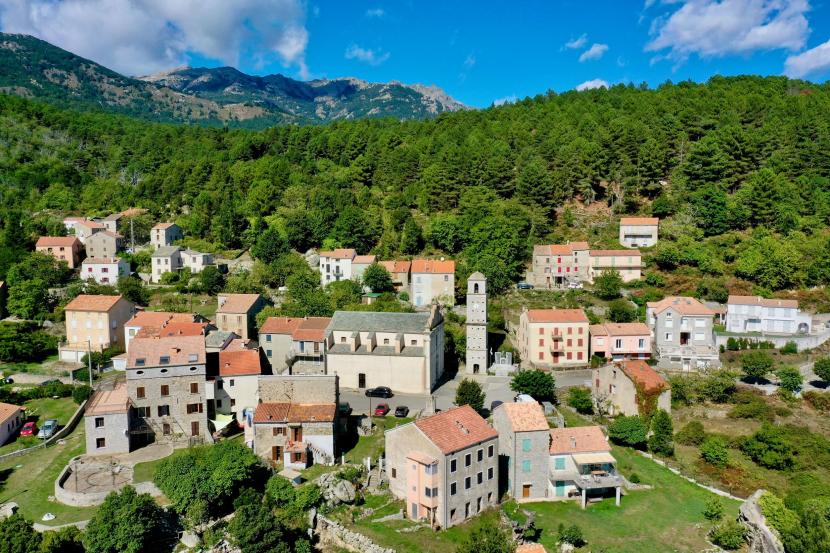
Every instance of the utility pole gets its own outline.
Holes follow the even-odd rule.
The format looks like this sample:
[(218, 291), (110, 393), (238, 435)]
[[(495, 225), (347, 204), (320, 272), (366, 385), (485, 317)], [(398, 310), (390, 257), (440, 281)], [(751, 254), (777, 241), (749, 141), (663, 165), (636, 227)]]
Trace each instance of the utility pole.
[(89, 384), (92, 389), (93, 385), (92, 366), (91, 357), (91, 340), (87, 339), (88, 345), (88, 355), (87, 353), (88, 361)]
[(131, 244), (131, 253), (133, 254), (135, 253), (134, 234), (133, 219), (131, 216), (130, 220), (130, 224)]

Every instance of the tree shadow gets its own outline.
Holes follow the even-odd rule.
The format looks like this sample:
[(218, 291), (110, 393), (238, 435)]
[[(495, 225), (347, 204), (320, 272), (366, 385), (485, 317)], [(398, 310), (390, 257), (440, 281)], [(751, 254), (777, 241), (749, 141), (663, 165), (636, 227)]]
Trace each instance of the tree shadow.
[(813, 380), (808, 383), (812, 386), (823, 390), (828, 388), (829, 386), (830, 388), (830, 382), (828, 382), (820, 380)]
[(11, 475), (14, 471), (13, 467), (0, 470), (0, 493), (5, 489), (7, 481)]
[(771, 381), (763, 377), (757, 378), (759, 377), (753, 377), (745, 376), (740, 378), (740, 382), (750, 385), (759, 385), (763, 386), (770, 385), (773, 383)]

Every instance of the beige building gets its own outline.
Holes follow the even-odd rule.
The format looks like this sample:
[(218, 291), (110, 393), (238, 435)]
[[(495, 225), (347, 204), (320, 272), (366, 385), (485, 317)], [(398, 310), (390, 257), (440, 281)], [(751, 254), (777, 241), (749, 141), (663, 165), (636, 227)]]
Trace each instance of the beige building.
[(183, 239), (183, 233), (181, 228), (175, 223), (160, 223), (151, 228), (151, 245), (156, 249), (172, 245), (175, 241)]
[(444, 367), (444, 320), (442, 312), (437, 305), (433, 305), (431, 311), (414, 313), (353, 312), (336, 311), (326, 332), (326, 353), (327, 373), (338, 375), (343, 386), (352, 389), (386, 386), (399, 393), (429, 394), (443, 373)]
[(204, 336), (172, 336), (174, 337), (134, 338), (131, 343), (126, 367), (128, 395), (134, 407), (138, 423), (133, 433), (143, 441), (154, 441), (158, 443), (195, 444), (213, 441), (207, 418), (206, 352)]
[(591, 356), (595, 356), (608, 359), (619, 360), (628, 358), (648, 359), (651, 354), (651, 334), (647, 324), (636, 322), (630, 323), (606, 323), (589, 326), (589, 330), (591, 338)]
[(268, 317), (260, 329), (258, 340), (274, 372), (279, 373), (289, 370), (291, 374), (326, 374), (326, 330), (331, 321), (330, 317)]
[(175, 246), (163, 246), (156, 249), (151, 256), (151, 269), (150, 282), (155, 283), (161, 282), (163, 275), (167, 273), (176, 273), (183, 267), (182, 254), (182, 248)]
[(396, 292), (407, 291), (409, 294), (410, 284), (411, 261), (379, 261), (378, 264), (385, 269), (391, 276)]
[(620, 219), (619, 234), (619, 240), (620, 244), (627, 248), (650, 247), (656, 245), (658, 238), (658, 233), (659, 219), (655, 217), (624, 217)]
[(389, 479), (389, 489), (394, 496), (405, 501), (404, 513), (407, 518), (425, 521), (434, 527), (447, 528), (463, 522), (498, 503), (499, 434), (477, 413), (469, 406), (465, 405), (385, 431), (386, 468)]
[(703, 304), (694, 297), (670, 296), (656, 302), (648, 302), (646, 313), (647, 324), (652, 333), (654, 345), (660, 366), (666, 368), (679, 368), (685, 371), (720, 366), (719, 353), (715, 343), (713, 327), (716, 312)]
[(87, 239), (96, 233), (106, 230), (106, 227), (101, 223), (87, 219), (83, 219), (75, 223), (74, 228), (76, 237), (83, 243), (85, 244)]
[(613, 270), (618, 272), (624, 282), (630, 282), (641, 278), (642, 260), (640, 250), (590, 250), (589, 259), (590, 268), (589, 273), (589, 282), (593, 282), (595, 278), (601, 275), (603, 271), (609, 270)]
[(540, 404), (535, 402), (507, 402), (498, 406), (493, 413), (493, 425), (499, 436), (499, 454), (506, 462), (507, 474), (506, 491), (519, 502), (544, 500), (548, 498), (549, 490), (549, 465), (550, 428)]
[(582, 282), (588, 280), (589, 266), (589, 247), (587, 242), (574, 242), (565, 244), (538, 245), (534, 246), (531, 270), (527, 274), (527, 281), (537, 287), (548, 289), (554, 289), (566, 287), (573, 282)]
[(128, 395), (126, 382), (120, 380), (110, 389), (102, 389), (95, 392), (90, 399), (84, 413), (84, 421), (86, 441), (86, 455), (109, 455), (127, 453), (131, 450), (131, 431), (134, 427), (131, 423), (131, 405)]
[(107, 231), (117, 234), (119, 232), (120, 228), (121, 219), (125, 217), (124, 212), (119, 212), (108, 215), (97, 221), (104, 225)]
[(455, 261), (450, 260), (414, 259), (411, 264), (411, 286), (410, 301), (417, 307), (430, 306), (435, 300), (442, 305), (451, 306), (455, 304)]
[(124, 336), (125, 350), (129, 350), (129, 346), (132, 339), (141, 333), (145, 337), (160, 336), (163, 329), (169, 325), (176, 323), (186, 323), (203, 322), (203, 317), (194, 314), (153, 311), (137, 311), (124, 325)]
[(525, 308), (520, 317), (517, 333), (517, 344), (523, 365), (540, 368), (552, 368), (585, 365), (589, 362), (589, 321), (582, 309), (535, 309), (529, 310)]
[(648, 399), (639, 395), (657, 395), (656, 408), (671, 412), (671, 395), (669, 383), (643, 360), (625, 360), (593, 369), (593, 394), (595, 402), (610, 416), (625, 415), (625, 416), (644, 415), (639, 406), (640, 402), (644, 402)]
[(246, 409), (254, 409), (258, 403), (259, 385), (259, 379), (261, 375), (270, 373), (270, 368), (260, 349), (239, 349), (229, 348), (214, 354), (209, 354), (207, 391), (208, 411), (226, 415), (233, 415), (240, 424), (244, 424), (244, 414)]
[(131, 318), (134, 311), (134, 304), (121, 296), (93, 295), (79, 295), (65, 306), (66, 334), (67, 342), (59, 346), (59, 358), (64, 361), (79, 362), (89, 349), (93, 351), (102, 351), (109, 348), (123, 351), (126, 345), (124, 339), (124, 325)]
[(0, 402), (0, 447), (11, 439), (26, 420), (22, 407), (16, 405)]
[(218, 306), (216, 314), (216, 322), (218, 329), (222, 331), (233, 332), (241, 338), (246, 340), (256, 338), (256, 315), (267, 305), (265, 300), (260, 294), (234, 294), (222, 293), (217, 296)]
[(88, 237), (85, 243), (85, 248), (87, 257), (101, 258), (110, 257), (114, 257), (119, 252), (123, 250), (123, 238), (122, 236), (108, 230), (103, 230)]
[(60, 237), (54, 237), (47, 236), (38, 238), (35, 248), (37, 252), (43, 253), (51, 256), (60, 261), (65, 261), (70, 269), (79, 266), (83, 251), (83, 246), (77, 237), (72, 236)]

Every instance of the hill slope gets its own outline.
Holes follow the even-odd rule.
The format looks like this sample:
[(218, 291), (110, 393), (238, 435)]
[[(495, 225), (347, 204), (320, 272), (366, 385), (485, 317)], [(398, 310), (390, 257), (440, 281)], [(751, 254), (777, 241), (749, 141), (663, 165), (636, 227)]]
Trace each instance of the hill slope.
[(335, 120), (386, 116), (401, 119), (421, 119), (464, 107), (437, 88), (397, 83), (372, 83), (350, 78), (301, 82), (281, 75), (251, 76), (232, 68), (184, 68), (138, 79), (127, 77), (31, 36), (0, 33), (0, 92), (41, 99), (63, 106), (101, 109), (157, 121), (206, 123), (259, 128), (281, 123), (322, 123)]

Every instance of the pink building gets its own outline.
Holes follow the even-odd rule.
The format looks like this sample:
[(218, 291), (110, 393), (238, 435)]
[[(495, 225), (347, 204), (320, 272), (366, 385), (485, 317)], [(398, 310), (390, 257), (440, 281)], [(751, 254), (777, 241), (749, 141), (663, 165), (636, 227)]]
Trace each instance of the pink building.
[(591, 325), (589, 329), (591, 338), (591, 355), (615, 360), (628, 359), (645, 359), (650, 357), (651, 349), (651, 338), (649, 328), (643, 323), (604, 323), (606, 324)]
[(44, 236), (38, 239), (35, 247), (36, 251), (50, 255), (61, 261), (65, 261), (69, 268), (74, 268), (79, 265), (83, 247), (79, 239), (73, 236), (60, 237)]

